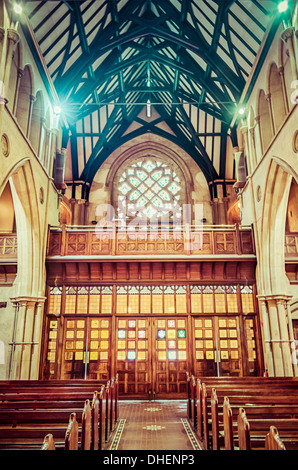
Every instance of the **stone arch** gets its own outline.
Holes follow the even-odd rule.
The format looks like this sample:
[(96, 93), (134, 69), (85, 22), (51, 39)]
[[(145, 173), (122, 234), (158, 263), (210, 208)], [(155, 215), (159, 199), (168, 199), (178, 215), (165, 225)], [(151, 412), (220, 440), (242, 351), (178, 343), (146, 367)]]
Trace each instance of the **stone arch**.
[[(181, 181), (181, 200), (179, 205), (182, 210), (183, 204), (190, 204), (191, 198), (191, 190), (193, 187), (193, 182), (191, 173), (179, 155), (173, 149), (166, 145), (166, 142), (144, 141), (135, 145), (131, 145), (129, 149), (125, 149), (113, 163), (107, 176), (107, 186), (110, 190), (111, 204), (115, 210), (118, 205), (116, 194), (117, 192), (117, 181), (121, 176), (119, 171), (131, 163), (145, 159), (150, 156), (153, 162), (160, 158), (163, 164), (167, 164), (172, 170), (177, 172)], [(153, 211), (157, 209), (148, 200), (148, 203)], [(178, 215), (170, 210), (169, 215), (171, 212), (170, 218), (175, 217), (174, 213)], [(175, 200), (172, 200), (171, 205), (173, 206)], [(176, 170), (173, 170), (175, 166)]]
[(290, 188), (293, 175), (285, 167), (280, 165), (280, 161), (272, 158), (268, 170), (264, 191), (260, 233), (260, 248), (259, 277), (261, 290), (267, 294), (276, 293), (281, 289), (283, 293), (289, 291), (289, 284), (285, 272), (284, 265), (284, 243), (286, 219), (287, 208)]
[(38, 202), (38, 196), (36, 190), (36, 186), (31, 165), (29, 159), (24, 159), (10, 171), (3, 180), (4, 181), (1, 187), (1, 194), (9, 180), (15, 215), (15, 220), (17, 235), (18, 251), (16, 288), (19, 295), (38, 296), (43, 295), (44, 268), (43, 263), (43, 258), (41, 250), (41, 229)]
[(289, 195), (292, 180), (298, 176), (283, 158), (272, 156), (268, 167), (263, 194), (262, 212), (260, 218), (260, 224), (257, 229), (258, 287), (262, 325), (264, 340), (266, 368), (271, 376), (293, 376), (293, 365), (291, 359), (291, 319), (287, 317), (287, 303), (292, 296), (289, 280), (286, 275), (284, 246), (286, 218)]
[(33, 90), (33, 77), (30, 65), (26, 65), (22, 76), (20, 80), (16, 110), (16, 117), (19, 124), (25, 135), (27, 136), (30, 126), (30, 119), (31, 105)]

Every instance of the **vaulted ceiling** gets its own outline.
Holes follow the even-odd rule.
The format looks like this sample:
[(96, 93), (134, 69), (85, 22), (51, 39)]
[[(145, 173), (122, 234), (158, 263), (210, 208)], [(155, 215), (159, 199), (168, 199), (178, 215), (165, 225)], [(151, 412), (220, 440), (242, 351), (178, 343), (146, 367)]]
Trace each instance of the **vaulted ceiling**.
[[(97, 170), (110, 153), (129, 139), (150, 132), (165, 137), (178, 144), (195, 159), (203, 171), (208, 182), (218, 178), (225, 178), (225, 161), (227, 133), (239, 104), (257, 55), (258, 61), (253, 73), (256, 78), (280, 21), (277, 15), (277, 0), (108, 0), (58, 1), (23, 1), (27, 20), (21, 25), (32, 48), (36, 40), (59, 98), (65, 123), (71, 133), (72, 166), (73, 178), (91, 184)], [(251, 88), (254, 81), (249, 81)]]

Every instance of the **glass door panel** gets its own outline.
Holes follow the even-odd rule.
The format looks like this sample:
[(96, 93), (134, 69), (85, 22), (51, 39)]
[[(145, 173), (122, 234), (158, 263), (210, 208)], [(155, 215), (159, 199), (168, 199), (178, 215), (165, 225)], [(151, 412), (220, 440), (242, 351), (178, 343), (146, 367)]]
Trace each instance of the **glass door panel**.
[(65, 318), (64, 338), (63, 343), (64, 346), (62, 356), (62, 368), (61, 379), (83, 379), (85, 374), (86, 347), (87, 327), (87, 320), (85, 317), (84, 319), (76, 317), (76, 318)]
[(166, 393), (186, 393), (186, 372), (188, 369), (187, 331), (187, 318), (155, 318), (153, 332), (153, 349), (154, 353), (153, 368), (153, 389), (156, 396)]
[(118, 374), (119, 389), (119, 393), (124, 394), (149, 394), (152, 388), (151, 353), (151, 332), (149, 326), (149, 319), (141, 318), (122, 318), (120, 317), (116, 319), (116, 350), (116, 356), (117, 364), (116, 369)]
[(193, 318), (194, 346), (195, 375), (199, 377), (208, 376), (218, 376), (217, 365), (218, 363), (215, 331), (214, 318), (198, 317), (200, 318)]
[(104, 318), (87, 317), (83, 318), (77, 317), (66, 317), (64, 325), (63, 347), (62, 358), (61, 379), (91, 379), (106, 380), (109, 378), (110, 364), (111, 326), (111, 318)]

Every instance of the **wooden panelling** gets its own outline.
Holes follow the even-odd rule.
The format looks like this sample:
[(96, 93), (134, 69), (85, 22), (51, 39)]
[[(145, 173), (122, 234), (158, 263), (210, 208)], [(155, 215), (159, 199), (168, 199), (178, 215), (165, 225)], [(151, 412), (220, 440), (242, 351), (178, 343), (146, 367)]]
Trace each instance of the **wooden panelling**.
[(234, 260), (229, 262), (217, 261), (205, 261), (199, 262), (195, 261), (183, 262), (178, 261), (172, 262), (149, 262), (119, 261), (117, 262), (87, 261), (76, 262), (66, 261), (61, 259), (61, 261), (47, 261), (47, 279), (49, 284), (56, 282), (66, 282), (75, 283), (88, 282), (95, 283), (99, 281), (104, 282), (109, 282), (113, 280), (120, 282), (125, 281), (170, 281), (174, 280), (184, 282), (185, 280), (194, 281), (223, 281), (232, 282), (236, 280), (249, 281), (255, 281), (255, 270), (256, 264), (254, 260)]

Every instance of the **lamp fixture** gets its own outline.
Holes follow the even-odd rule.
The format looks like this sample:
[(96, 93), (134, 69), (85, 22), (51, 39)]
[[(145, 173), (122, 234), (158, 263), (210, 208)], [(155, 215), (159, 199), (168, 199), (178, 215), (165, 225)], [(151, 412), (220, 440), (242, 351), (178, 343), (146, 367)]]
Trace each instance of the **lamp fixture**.
[(14, 9), (15, 13), (20, 14), (21, 14), (23, 10), (22, 11), (22, 7), (19, 3), (15, 3), (14, 5)]
[(289, 4), (288, 6), (288, 1), (286, 0), (284, 0), (280, 2), (278, 6), (278, 9), (280, 13), (281, 13), (285, 12), (288, 8)]

